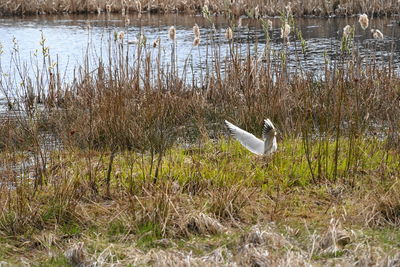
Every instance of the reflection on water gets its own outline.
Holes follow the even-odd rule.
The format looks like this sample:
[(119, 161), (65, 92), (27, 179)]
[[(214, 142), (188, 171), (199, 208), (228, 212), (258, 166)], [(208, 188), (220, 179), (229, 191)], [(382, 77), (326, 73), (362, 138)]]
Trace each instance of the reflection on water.
[[(194, 73), (205, 67), (206, 55), (209, 55), (208, 62), (212, 62), (211, 54), (206, 51), (211, 43), (209, 36), (214, 33), (214, 42), (220, 45), (220, 55), (225, 56), (228, 52), (228, 43), (223, 34), (229, 22), (223, 18), (215, 17), (215, 30), (208, 21), (199, 16), (163, 15), (145, 15), (139, 18), (135, 15), (130, 15), (130, 25), (127, 29), (124, 25), (124, 18), (119, 15), (108, 16), (104, 15), (52, 16), (29, 17), (23, 18), (6, 18), (0, 19), (0, 39), (4, 52), (1, 57), (2, 71), (9, 74), (16, 70), (10, 69), (13, 47), (17, 46), (22, 61), (34, 62), (39, 59), (34, 56), (36, 50), (40, 51), (41, 32), (46, 39), (46, 43), (54, 60), (56, 54), (60, 70), (65, 72), (65, 81), (72, 77), (72, 71), (74, 67), (83, 63), (84, 55), (88, 48), (88, 40), (92, 41), (89, 49), (98, 57), (105, 57), (108, 45), (108, 40), (113, 39), (114, 32), (127, 31), (126, 40), (134, 40), (142, 30), (148, 41), (150, 47), (155, 39), (160, 38), (163, 49), (164, 66), (168, 66), (170, 58), (171, 44), (167, 34), (169, 26), (175, 25), (177, 32), (177, 65), (181, 72), (185, 62), (193, 66)], [(397, 69), (399, 62), (399, 49), (396, 45), (400, 37), (400, 27), (394, 20), (387, 18), (371, 19), (369, 28), (364, 32), (357, 22), (357, 18), (334, 18), (330, 19), (314, 18), (296, 19), (298, 25), (307, 44), (307, 54), (302, 55), (300, 41), (294, 41), (293, 32), (288, 50), (289, 54), (288, 64), (294, 70), (302, 69), (306, 71), (319, 71), (326, 60), (334, 62), (337, 57), (340, 45), (341, 33), (344, 26), (348, 24), (356, 26), (355, 41), (362, 59), (374, 55), (379, 64), (387, 63), (391, 56)], [(235, 42), (243, 44), (241, 50), (245, 54), (247, 50), (246, 43), (252, 44), (251, 51), (257, 51), (261, 56), (265, 43), (265, 37), (258, 21), (243, 18), (241, 28), (235, 30)], [(273, 18), (273, 29), (270, 33), (272, 51), (280, 51), (284, 48), (280, 34), (280, 18)], [(193, 37), (192, 27), (196, 22), (201, 28), (202, 39), (199, 48), (192, 49)], [(383, 41), (376, 41), (372, 39), (371, 28), (380, 29), (386, 37)], [(135, 51), (134, 44), (128, 49)]]

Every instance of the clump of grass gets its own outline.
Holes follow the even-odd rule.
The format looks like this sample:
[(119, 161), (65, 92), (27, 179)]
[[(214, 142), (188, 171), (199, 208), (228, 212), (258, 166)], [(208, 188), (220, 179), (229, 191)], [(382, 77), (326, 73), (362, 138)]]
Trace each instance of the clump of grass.
[(72, 266), (84, 266), (88, 265), (88, 263), (86, 259), (84, 248), (84, 244), (85, 243), (81, 242), (77, 244), (76, 244), (71, 248), (65, 252), (65, 256), (68, 260)]
[(344, 249), (345, 246), (351, 242), (351, 237), (349, 233), (341, 227), (339, 222), (334, 220), (331, 220), (330, 226), (322, 238), (319, 243), (319, 247), (323, 250), (323, 253), (332, 253), (334, 254), (339, 252)]
[(400, 221), (400, 199), (396, 193), (399, 187), (397, 179), (389, 185), (379, 185), (375, 190), (371, 191), (368, 195), (368, 201), (366, 201), (361, 213), (364, 218), (367, 225), (376, 226), (380, 226), (391, 225), (395, 226), (399, 225)]
[(213, 234), (223, 233), (226, 229), (219, 221), (214, 218), (213, 218), (206, 214), (202, 213), (200, 213), (190, 216), (187, 225), (187, 227), (189, 230), (202, 235)]

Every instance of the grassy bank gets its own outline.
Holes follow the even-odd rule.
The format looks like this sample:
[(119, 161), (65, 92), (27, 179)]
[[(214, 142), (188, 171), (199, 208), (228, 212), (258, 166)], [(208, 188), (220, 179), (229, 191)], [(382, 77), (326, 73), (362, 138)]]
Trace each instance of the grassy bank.
[[(385, 143), (375, 140), (363, 140), (356, 147), (361, 150), (360, 168), (346, 172), (345, 151), (340, 151), (340, 178), (335, 184), (325, 178), (314, 184), (301, 140), (287, 140), (281, 143), (280, 151), (273, 157), (259, 158), (249, 153), (236, 142), (221, 139), (216, 142), (208, 142), (189, 148), (174, 147), (165, 156), (157, 183), (147, 174), (150, 166), (145, 164), (147, 157), (133, 152), (116, 153), (110, 172), (110, 155), (91, 151), (52, 152), (46, 182), (37, 188), (29, 187), (28, 179), (24, 179), (12, 190), (1, 189), (0, 259), (10, 263), (40, 263), (46, 266), (64, 266), (69, 262), (120, 266), (137, 265), (172, 266), (178, 264), (211, 265), (242, 265), (259, 264), (284, 265), (367, 264), (374, 267), (398, 259), (396, 244), (400, 241), (396, 228), (399, 222), (398, 154), (385, 149)], [(334, 143), (328, 145), (329, 153), (334, 153)], [(1, 158), (11, 158), (6, 153)]]
[(399, 4), (397, 0), (379, 1), (375, 0), (367, 1), (353, 0), (345, 1), (341, 0), (331, 1), (317, 1), (311, 0), (303, 1), (284, 1), (272, 0), (268, 1), (254, 0), (232, 1), (204, 1), (196, 0), (186, 1), (164, 0), (160, 1), (108, 0), (76, 0), (66, 1), (62, 0), (42, 1), (18, 0), (12, 1), (2, 0), (0, 3), (0, 13), (6, 15), (58, 14), (67, 13), (99, 13), (103, 12), (128, 14), (129, 13), (184, 13), (189, 14), (200, 13), (206, 5), (212, 14), (221, 15), (219, 14), (239, 16), (242, 15), (280, 16), (289, 2), (291, 2), (291, 9), (296, 16), (314, 15), (319, 16), (327, 16), (332, 15), (345, 16), (363, 13), (367, 13), (371, 15), (391, 15), (398, 14)]
[[(184, 65), (177, 69), (176, 54), (178, 38), (171, 27), (169, 43), (151, 42), (142, 35), (129, 50), (123, 33), (109, 33), (107, 55), (94, 56), (89, 43), (83, 66), (76, 67), (72, 82), (64, 82), (56, 60), (49, 52), (44, 36), (30, 63), (21, 61), (17, 44), (13, 49), (11, 72), (1, 69), (0, 88), (6, 99), (0, 130), (1, 165), (0, 202), (0, 260), (21, 265), (25, 262), (50, 266), (94, 264), (175, 266), (179, 264), (206, 265), (299, 265), (354, 264), (378, 266), (398, 261), (399, 194), (399, 172), (400, 80), (395, 64), (390, 60), (378, 64), (373, 49), (361, 59), (356, 47), (355, 24), (349, 35), (343, 36), (333, 58), (326, 56), (323, 70), (317, 74), (303, 69), (301, 59), (308, 57), (307, 44), (289, 11), (282, 15), (282, 27), (291, 29), (290, 35), (283, 38), (281, 48), (271, 49), (269, 22), (260, 19), (265, 35), (265, 47), (256, 41), (238, 42), (234, 36), (240, 29), (232, 18), (226, 40), (216, 41), (214, 30), (195, 38), (208, 39), (207, 52), (213, 55), (212, 59), (198, 51), (195, 41)], [(256, 157), (226, 137), (222, 120), (227, 119), (260, 137), (262, 120), (269, 117), (278, 128), (278, 152), (270, 157)], [(207, 67), (195, 72), (189, 59), (195, 56), (202, 58)], [(165, 46), (171, 47), (171, 54), (166, 57), (162, 52)], [(221, 53), (221, 42), (227, 45), (226, 55)], [(292, 44), (303, 49), (290, 49), (289, 37)], [(208, 16), (211, 28), (214, 17)]]

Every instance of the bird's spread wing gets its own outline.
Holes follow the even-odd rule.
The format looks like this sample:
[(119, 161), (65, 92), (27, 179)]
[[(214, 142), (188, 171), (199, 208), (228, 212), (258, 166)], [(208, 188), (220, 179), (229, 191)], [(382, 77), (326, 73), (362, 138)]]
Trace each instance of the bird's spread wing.
[(264, 142), (261, 140), (257, 138), (252, 134), (240, 128), (225, 120), (225, 122), (227, 126), (231, 132), (233, 136), (234, 137), (245, 147), (252, 152), (259, 155), (263, 155), (264, 153)]
[(263, 138), (266, 140), (270, 138), (270, 137), (275, 135), (275, 128), (270, 119), (265, 119), (267, 120), (264, 120), (263, 134)]
[(276, 130), (274, 126), (270, 120), (268, 119), (266, 120), (264, 120), (263, 137), (265, 141), (265, 153), (267, 153), (267, 154), (275, 151), (277, 146), (276, 143), (276, 138), (275, 133), (276, 135)]

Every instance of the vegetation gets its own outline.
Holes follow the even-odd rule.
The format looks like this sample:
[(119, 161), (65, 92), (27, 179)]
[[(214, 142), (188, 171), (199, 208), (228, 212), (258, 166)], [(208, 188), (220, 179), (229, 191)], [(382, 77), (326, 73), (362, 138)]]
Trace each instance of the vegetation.
[[(36, 189), (26, 181), (13, 190), (6, 191), (7, 195), (2, 194), (2, 215), (0, 221), (1, 244), (0, 257), (11, 263), (21, 263), (21, 257), (28, 261), (45, 263), (51, 266), (64, 266), (67, 257), (74, 265), (94, 263), (109, 265), (176, 265), (188, 261), (195, 265), (220, 265), (269, 263), (273, 265), (295, 264), (338, 264), (363, 262), (376, 266), (395, 260), (398, 251), (395, 247), (400, 237), (397, 233), (400, 199), (398, 192), (398, 155), (392, 152), (385, 161), (384, 143), (363, 141), (358, 144), (364, 153), (360, 159), (366, 168), (341, 177), (339, 183), (326, 180), (316, 183), (312, 181), (303, 147), (298, 140), (284, 141), (279, 152), (270, 158), (260, 158), (250, 154), (236, 142), (221, 139), (216, 143), (210, 141), (190, 149), (176, 148), (170, 149), (163, 162), (159, 180), (155, 183), (146, 173), (144, 162), (148, 162), (149, 155), (144, 157), (129, 151), (118, 153), (114, 160), (110, 191), (105, 188), (110, 156), (100, 152), (64, 151), (52, 152), (46, 184)], [(92, 190), (90, 171), (99, 187), (98, 193)], [(340, 154), (340, 166), (346, 167), (346, 157)], [(88, 166), (89, 156), (92, 160), (93, 170)], [(333, 153), (335, 148), (333, 144), (329, 149), (329, 153)]]
[(394, 0), (383, 1), (373, 0), (368, 1), (354, 0), (319, 1), (313, 0), (304, 1), (272, 0), (267, 1), (255, 0), (242, 0), (228, 1), (220, 0), (214, 1), (202, 0), (180, 1), (170, 0), (154, 1), (132, 0), (50, 0), (39, 1), (21, 0), (8, 1), (6, 0), (0, 0), (0, 13), (6, 15), (58, 14), (61, 13), (121, 13), (124, 15), (130, 13), (188, 13), (186, 14), (200, 13), (206, 5), (212, 14), (232, 14), (236, 16), (245, 15), (275, 16), (280, 15), (285, 6), (290, 5), (293, 12), (296, 16), (312, 15), (321, 16), (337, 15), (342, 16), (352, 15), (362, 13), (367, 13), (371, 15), (389, 15), (398, 14), (399, 5), (398, 1)]
[[(123, 34), (110, 35), (108, 55), (96, 58), (88, 52), (84, 65), (77, 68), (71, 83), (61, 81), (61, 73), (51, 55), (43, 37), (41, 51), (29, 70), (18, 58), (18, 46), (14, 50), (15, 72), (0, 77), (0, 88), (7, 97), (8, 108), (0, 126), (1, 167), (0, 206), (0, 259), (11, 264), (36, 263), (46, 266), (119, 265), (228, 265), (304, 265), (355, 264), (378, 266), (395, 264), (399, 259), (397, 228), (400, 222), (399, 170), (400, 80), (391, 61), (378, 66), (373, 54), (361, 60), (354, 52), (354, 34), (343, 37), (342, 46), (337, 48), (335, 63), (327, 59), (322, 77), (307, 73), (301, 67), (300, 58), (305, 56), (307, 49), (291, 13), (282, 14), (284, 44), (280, 50), (273, 50), (269, 44), (268, 22), (260, 20), (267, 37), (264, 49), (258, 49), (259, 43), (236, 43), (235, 34), (239, 29), (232, 19), (227, 41), (230, 50), (223, 56), (216, 41), (208, 45), (215, 59), (198, 75), (191, 71), (190, 57), (198, 54), (194, 46), (184, 66), (178, 69), (175, 55), (179, 34), (172, 34), (168, 44), (148, 43), (145, 36), (139, 36), (134, 52), (128, 50)], [(279, 130), (278, 152), (270, 157), (257, 157), (224, 136), (222, 119), (229, 119), (251, 132), (261, 133), (261, 121), (270, 117)], [(304, 47), (290, 63), (288, 40)], [(162, 46), (172, 46), (171, 59), (161, 59)], [(288, 63), (298, 64), (297, 72), (289, 72)], [(96, 60), (95, 71), (88, 64)], [(205, 38), (216, 40), (212, 32)]]

